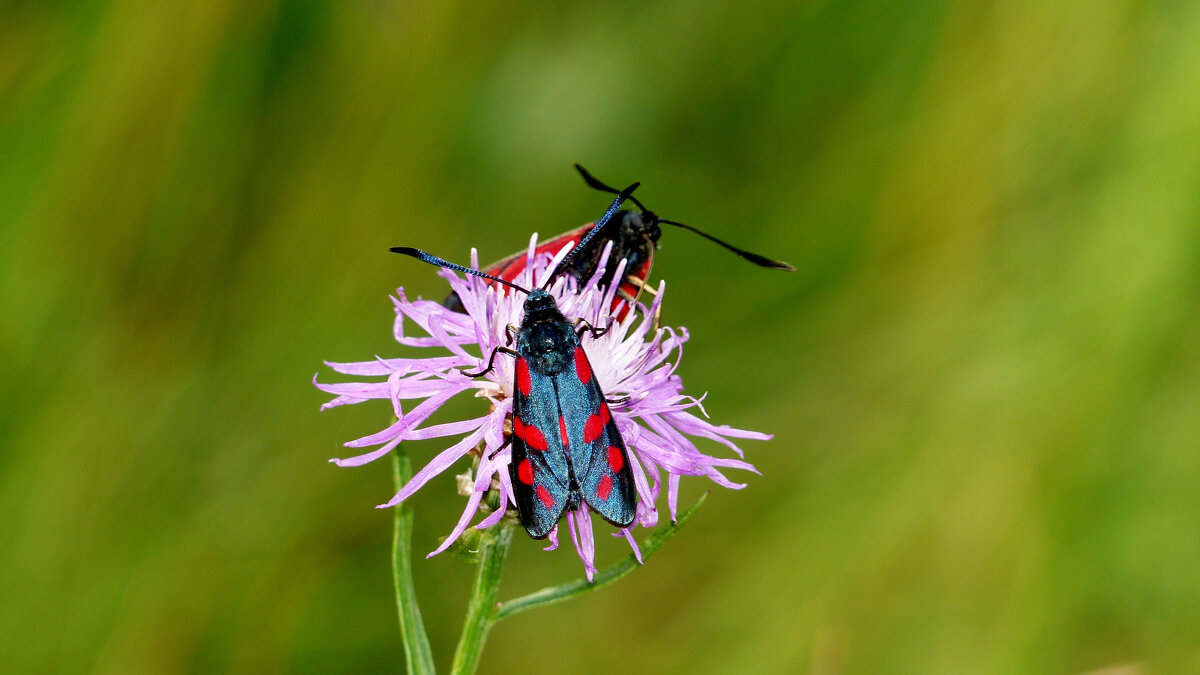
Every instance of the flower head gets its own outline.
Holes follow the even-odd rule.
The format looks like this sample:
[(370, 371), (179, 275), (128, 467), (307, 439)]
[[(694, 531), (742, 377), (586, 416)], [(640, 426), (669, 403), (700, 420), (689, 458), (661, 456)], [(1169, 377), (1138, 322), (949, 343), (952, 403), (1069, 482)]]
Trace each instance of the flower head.
[[(498, 524), (515, 502), (508, 471), (510, 449), (502, 448), (512, 407), (514, 360), (497, 354), (492, 371), (474, 379), (462, 373), (485, 368), (494, 349), (507, 344), (506, 326), (521, 324), (524, 297), (505, 289), (489, 286), (479, 278), (442, 269), (440, 273), (459, 296), (466, 313), (456, 313), (431, 300), (408, 300), (401, 287), (393, 299), (396, 313), (393, 336), (402, 346), (437, 350), (437, 355), (326, 364), (342, 374), (374, 378), (370, 381), (314, 385), (335, 397), (321, 409), (376, 399), (390, 400), (397, 421), (383, 430), (346, 443), (351, 448), (378, 447), (364, 454), (332, 461), (340, 466), (358, 466), (385, 456), (403, 441), (462, 436), (416, 473), (391, 500), (377, 508), (392, 507), (409, 497), (428, 481), (471, 453), (479, 459), (469, 483), (467, 504), (454, 530), (430, 556), (440, 553), (460, 537), (480, 509), (485, 494), (494, 487), (500, 490), (499, 506), (474, 526), (481, 529)], [(770, 435), (711, 424), (693, 411), (706, 415), (701, 400), (685, 395), (677, 370), (688, 335), (686, 329), (655, 328), (666, 286), (661, 282), (650, 306), (640, 305), (620, 322), (612, 322), (609, 311), (617, 288), (601, 286), (599, 273), (582, 284), (567, 275), (556, 278), (547, 289), (568, 319), (584, 318), (594, 326), (612, 326), (605, 334), (584, 341), (593, 372), (606, 395), (624, 402), (612, 405), (612, 413), (629, 452), (638, 499), (635, 524), (615, 534), (626, 538), (640, 559), (631, 527), (654, 527), (658, 521), (657, 500), (666, 474), (667, 507), (675, 519), (680, 476), (705, 476), (720, 486), (737, 489), (745, 486), (728, 479), (720, 470), (730, 468), (756, 472), (732, 438), (767, 440)], [(594, 572), (594, 541), (590, 512), (585, 502), (565, 515), (571, 540), (582, 559), (589, 580)], [(425, 423), (449, 399), (468, 390), (491, 403), (485, 415), (466, 420), (430, 425)], [(538, 288), (567, 253), (569, 245), (555, 255), (535, 254), (536, 234), (530, 241), (525, 268), (514, 282), (527, 288)], [(739, 458), (719, 458), (703, 454), (688, 436), (711, 439), (730, 448)], [(408, 321), (420, 328), (424, 335), (411, 337), (406, 329)], [(604, 251), (597, 269), (603, 271), (612, 243)], [(546, 551), (558, 547), (556, 527)], [(623, 260), (613, 278), (622, 279)], [(478, 269), (477, 254), (472, 250), (472, 266)]]

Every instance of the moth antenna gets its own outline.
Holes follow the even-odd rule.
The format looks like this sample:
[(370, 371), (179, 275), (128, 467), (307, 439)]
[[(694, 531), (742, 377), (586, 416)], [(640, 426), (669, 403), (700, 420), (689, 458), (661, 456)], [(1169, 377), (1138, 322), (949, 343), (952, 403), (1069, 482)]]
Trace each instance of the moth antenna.
[(483, 272), (450, 262), (412, 247), (392, 247), (390, 251), (412, 257), (432, 265), (465, 273), (492, 280), (522, 292), (528, 295), (529, 291), (523, 287), (498, 277)]
[[(574, 166), (584, 179), (588, 186), (599, 191), (606, 192), (613, 194), (620, 194), (621, 191), (604, 183), (595, 177), (578, 163), (574, 163)], [(631, 196), (627, 196), (628, 200), (635, 204), (642, 212), (650, 213), (638, 199)]]
[(693, 232), (731, 251), (746, 260), (762, 267), (787, 271), (795, 271), (795, 267), (786, 262), (773, 260), (757, 254), (741, 249), (691, 226), (671, 220), (658, 219), (658, 222), (673, 225)]
[[(763, 267), (788, 271), (795, 271), (794, 267), (786, 262), (772, 260), (763, 256), (738, 248), (698, 229), (688, 225), (674, 221), (660, 219), (635, 198), (628, 197), (630, 201), (636, 205), (652, 221), (674, 225), (694, 232), (726, 248), (746, 260)], [(575, 167), (589, 186), (597, 190), (616, 194), (620, 192), (596, 178), (581, 165), (574, 163)]]
[[(635, 182), (620, 192), (601, 218), (597, 220), (596, 224), (579, 242), (559, 264), (557, 269), (564, 269), (566, 264), (572, 260), (585, 246), (615, 215), (624, 201), (630, 198), (631, 193), (638, 188), (641, 182)], [(542, 287), (547, 287), (557, 272), (548, 276)]]

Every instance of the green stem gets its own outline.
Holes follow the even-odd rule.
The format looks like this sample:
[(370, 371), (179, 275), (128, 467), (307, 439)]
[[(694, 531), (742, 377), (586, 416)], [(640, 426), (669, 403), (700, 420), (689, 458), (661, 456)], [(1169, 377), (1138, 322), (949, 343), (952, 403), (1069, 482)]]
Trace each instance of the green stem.
[(456, 651), (451, 670), (453, 675), (470, 675), (476, 671), (487, 634), (493, 622), (501, 573), (513, 538), (513, 526), (503, 525), (492, 531), (486, 531), (481, 536), (478, 554), (478, 569), (462, 633)]
[[(560, 602), (597, 589), (613, 582), (629, 573), (639, 565), (635, 556), (631, 553), (628, 557), (596, 573), (593, 581), (589, 582), (585, 578), (544, 589), (500, 604), (492, 614), (491, 621), (495, 622), (513, 615), (530, 609)], [(707, 492), (678, 515), (677, 521), (659, 527), (642, 544), (641, 549), (643, 561), (648, 560), (653, 553), (678, 532), (695, 513), (707, 498)]]
[[(412, 573), (411, 556), (411, 545), (413, 514), (412, 509), (405, 501), (393, 508), (395, 527), (392, 556), (393, 576), (400, 627), (405, 650), (407, 672), (416, 675), (432, 675), (436, 672), (429, 643), (417, 601)], [(395, 484), (398, 491), (411, 477), (411, 463), (401, 446), (392, 451)]]

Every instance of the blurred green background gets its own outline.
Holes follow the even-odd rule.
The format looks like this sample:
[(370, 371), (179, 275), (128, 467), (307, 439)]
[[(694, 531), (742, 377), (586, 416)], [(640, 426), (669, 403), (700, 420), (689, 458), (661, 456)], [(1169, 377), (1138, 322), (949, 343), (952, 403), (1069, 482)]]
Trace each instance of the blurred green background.
[[(462, 261), (474, 245), (486, 261), (594, 218), (607, 203), (570, 170), (575, 160), (615, 185), (637, 180), (650, 208), (798, 266), (793, 275), (757, 270), (687, 232), (667, 231), (654, 273), (670, 281), (665, 321), (693, 331), (681, 372), (718, 422), (776, 433), (774, 442), (745, 444), (761, 473), (744, 492), (721, 491), (644, 570), (587, 598), (513, 618), (491, 633), (482, 671), (1066, 673), (1125, 665), (1133, 672), (1200, 672), (1200, 5), (1194, 2), (790, 2), (628, 3), (603, 7), (363, 0), (350, 2), (10, 2), (0, 5), (0, 600), (0, 662), (6, 672), (383, 672), (403, 668), (389, 577), (390, 513), (373, 509), (393, 494), (388, 462), (345, 470), (326, 463), (345, 441), (380, 429), (390, 412), (383, 403), (322, 413), (310, 377), (343, 381), (320, 363), (402, 353), (390, 338), (393, 288), (440, 298), (446, 287), (430, 271), (386, 253), (389, 245), (414, 244)], [(417, 581), (435, 653), (448, 666), (473, 570), (449, 555), (416, 562)], [(501, 592), (503, 598), (580, 575), (579, 559), (518, 537)], [(430, 551), (455, 522), (463, 504), (445, 475), (415, 497), (417, 550)], [(624, 556), (624, 544), (601, 537), (600, 563)], [(419, 464), (446, 444), (410, 444)], [(448, 406), (447, 418), (477, 411), (477, 400)], [(684, 501), (709, 487), (692, 479)]]

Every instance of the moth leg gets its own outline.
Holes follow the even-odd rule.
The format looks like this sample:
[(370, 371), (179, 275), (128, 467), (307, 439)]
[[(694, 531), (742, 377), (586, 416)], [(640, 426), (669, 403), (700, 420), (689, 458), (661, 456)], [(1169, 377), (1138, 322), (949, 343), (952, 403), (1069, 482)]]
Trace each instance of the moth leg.
[(577, 336), (580, 337), (586, 332), (590, 332), (593, 338), (597, 338), (602, 336), (607, 333), (611, 326), (607, 326), (602, 329), (598, 329), (593, 326), (583, 318), (578, 318), (575, 323), (575, 328)]
[[(624, 300), (629, 310), (634, 308), (642, 293), (644, 292), (651, 296), (656, 296), (658, 292), (656, 288), (648, 284), (644, 280), (632, 275), (626, 275), (624, 282), (637, 288), (636, 293), (632, 294), (626, 291), (619, 289), (617, 295)], [(655, 333), (660, 328), (661, 310), (661, 306), (655, 309), (652, 326)]]
[(622, 309), (627, 312), (633, 311), (636, 307), (637, 299), (637, 294), (631, 294), (622, 287), (619, 287), (616, 294), (615, 298), (621, 300), (624, 304), (623, 309), (620, 303), (616, 303), (616, 307), (614, 307), (614, 311), (619, 313)]
[(625, 281), (638, 288), (639, 293), (644, 292), (652, 296), (656, 296), (658, 292), (656, 288), (648, 284), (643, 280), (637, 277), (631, 275), (627, 275)]
[(608, 398), (605, 399), (608, 404), (613, 405), (623, 405), (631, 400), (631, 395), (625, 395), (620, 397)]
[(512, 345), (516, 337), (518, 331), (517, 327), (511, 324), (508, 324), (505, 329), (506, 337), (506, 344), (510, 346)]
[(489, 454), (488, 459), (490, 461), (494, 460), (497, 454), (510, 445), (512, 441), (512, 436), (510, 435), (505, 438), (503, 443), (495, 450)]
[(474, 373), (464, 372), (463, 375), (474, 378), (484, 375), (493, 370), (494, 366), (494, 361), (496, 354), (502, 352), (511, 355), (515, 357), (519, 357), (518, 353), (515, 351), (506, 347), (498, 347), (493, 350), (490, 356), (487, 367), (483, 370)]

